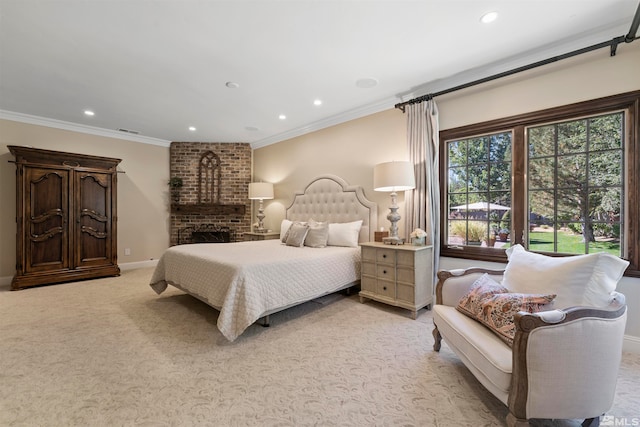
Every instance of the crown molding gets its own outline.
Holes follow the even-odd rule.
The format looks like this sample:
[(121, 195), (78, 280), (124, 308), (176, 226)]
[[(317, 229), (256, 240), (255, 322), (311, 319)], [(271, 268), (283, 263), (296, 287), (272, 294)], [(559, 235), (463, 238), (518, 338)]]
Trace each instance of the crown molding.
[[(250, 143), (253, 149), (260, 148), (309, 133), (392, 108), (395, 104), (485, 78), (497, 74), (511, 70), (601, 43), (627, 33), (625, 28), (630, 24), (626, 21), (619, 21), (611, 25), (590, 30), (570, 39), (563, 40), (507, 58), (503, 60), (470, 69), (441, 79), (430, 81), (387, 99), (353, 109), (285, 132)], [(623, 49), (624, 45), (619, 45), (619, 49)], [(605, 55), (610, 55), (608, 50)]]
[[(626, 33), (625, 27), (629, 25), (627, 21), (619, 21), (612, 25), (596, 28), (572, 38), (563, 40), (534, 49), (494, 62), (460, 72), (442, 79), (433, 80), (412, 88), (406, 92), (399, 94), (396, 103), (405, 102), (415, 98), (438, 92), (497, 74), (505, 72), (563, 55), (608, 41)], [(623, 43), (618, 46), (619, 51), (625, 48)], [(610, 57), (610, 51), (606, 50), (606, 57)], [(587, 53), (598, 52), (596, 50)], [(602, 48), (603, 53), (606, 48)]]
[(124, 133), (119, 131), (101, 128), (63, 121), (4, 110), (0, 110), (0, 119), (8, 120), (60, 129), (76, 132), (106, 137), (160, 146), (169, 148), (171, 141), (138, 135)]
[(398, 102), (398, 98), (394, 96), (386, 99), (355, 108), (339, 114), (334, 115), (312, 123), (253, 142), (250, 144), (253, 149), (264, 147), (309, 133), (340, 124), (393, 108), (394, 104)]

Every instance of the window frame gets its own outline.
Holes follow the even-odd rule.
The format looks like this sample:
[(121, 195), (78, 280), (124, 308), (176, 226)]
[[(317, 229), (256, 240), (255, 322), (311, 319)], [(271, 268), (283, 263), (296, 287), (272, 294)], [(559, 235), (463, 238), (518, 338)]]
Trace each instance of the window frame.
[[(441, 230), (440, 237), (441, 256), (496, 262), (507, 262), (505, 250), (474, 246), (450, 246), (446, 241), (448, 226), (447, 198), (448, 194), (448, 153), (446, 141), (464, 139), (480, 135), (508, 131), (512, 132), (512, 158), (511, 181), (512, 207), (511, 214), (512, 227), (511, 234), (512, 244), (525, 244), (523, 240), (527, 223), (527, 191), (525, 178), (527, 163), (527, 151), (526, 128), (552, 122), (570, 120), (588, 116), (623, 110), (625, 115), (625, 148), (624, 158), (626, 180), (624, 184), (626, 193), (625, 206), (625, 224), (627, 232), (625, 239), (621, 244), (627, 248), (627, 260), (631, 263), (625, 272), (625, 276), (640, 277), (640, 90), (620, 94), (493, 120), (440, 131), (439, 161), (440, 165), (440, 223)], [(569, 254), (548, 254), (555, 256), (570, 256)]]

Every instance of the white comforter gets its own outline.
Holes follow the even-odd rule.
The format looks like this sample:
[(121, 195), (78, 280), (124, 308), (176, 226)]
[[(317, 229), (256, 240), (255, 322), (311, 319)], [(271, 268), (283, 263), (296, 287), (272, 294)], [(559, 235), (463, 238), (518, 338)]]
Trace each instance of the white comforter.
[(325, 248), (293, 247), (284, 245), (278, 239), (231, 243), (179, 245), (169, 248), (161, 257), (149, 284), (159, 295), (171, 284), (198, 298), (220, 310), (217, 327), (229, 341), (233, 341), (249, 326), (264, 315), (338, 290), (360, 279), (360, 248), (330, 247)]

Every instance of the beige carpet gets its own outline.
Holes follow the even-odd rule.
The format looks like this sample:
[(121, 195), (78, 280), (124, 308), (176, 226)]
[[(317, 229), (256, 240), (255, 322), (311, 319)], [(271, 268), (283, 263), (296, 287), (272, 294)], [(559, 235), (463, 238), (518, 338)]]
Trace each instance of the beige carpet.
[[(507, 409), (478, 383), (445, 345), (440, 353), (432, 352), (431, 313), (422, 309), (417, 320), (411, 320), (405, 311), (376, 303), (360, 304), (356, 296), (331, 296), (272, 316), (272, 327), (251, 326), (235, 343), (228, 343), (216, 329), (217, 311), (173, 288), (158, 297), (147, 285), (152, 269), (126, 271), (121, 277), (102, 279), (0, 293), (0, 426), (447, 426), (504, 426)], [(619, 417), (639, 417), (640, 355), (625, 353), (615, 403), (610, 414)], [(537, 425), (574, 425), (574, 422), (538, 421)]]

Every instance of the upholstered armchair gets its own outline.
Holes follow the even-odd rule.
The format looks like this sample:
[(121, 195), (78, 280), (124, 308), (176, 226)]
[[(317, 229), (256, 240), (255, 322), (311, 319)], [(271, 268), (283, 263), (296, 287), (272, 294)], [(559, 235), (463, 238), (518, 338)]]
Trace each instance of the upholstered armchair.
[[(626, 319), (626, 306), (623, 295), (613, 290), (628, 264), (624, 260), (605, 254), (556, 259), (526, 252), (521, 247), (509, 252), (509, 263), (504, 271), (475, 268), (439, 272), (434, 309), (434, 350), (440, 351), (442, 339), (485, 387), (509, 408), (507, 422), (509, 426), (527, 426), (530, 419), (584, 419), (584, 426), (599, 426), (599, 417), (612, 407), (621, 358)], [(490, 280), (496, 284), (507, 288), (504, 295), (552, 293), (557, 296), (557, 305), (532, 313), (522, 310), (513, 315), (512, 342), (507, 342), (488, 325), (463, 313), (458, 304), (481, 282)], [(484, 312), (492, 310), (486, 301), (480, 301)], [(573, 274), (579, 276), (576, 281), (569, 278)], [(573, 273), (575, 267), (579, 272)]]

